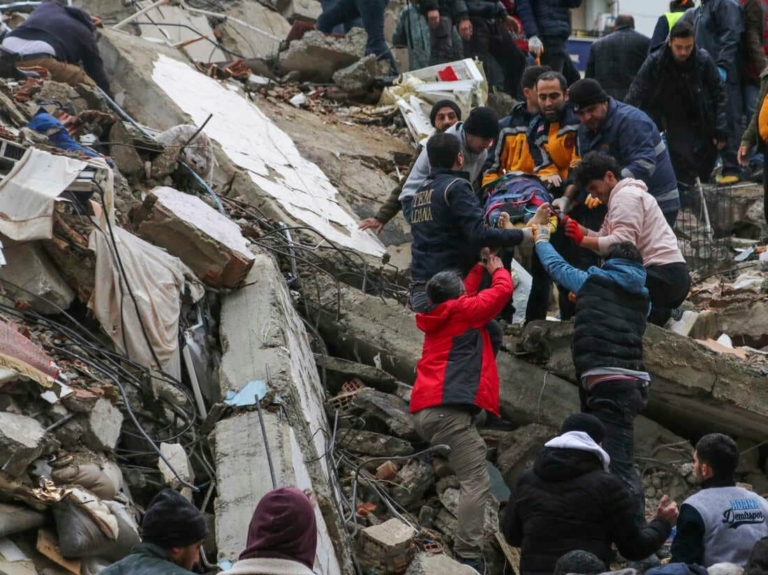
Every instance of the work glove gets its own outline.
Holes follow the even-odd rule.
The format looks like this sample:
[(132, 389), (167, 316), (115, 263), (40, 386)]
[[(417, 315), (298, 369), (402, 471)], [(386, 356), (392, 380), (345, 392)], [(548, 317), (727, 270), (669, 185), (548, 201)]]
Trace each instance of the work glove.
[(585, 200), (585, 203), (584, 201), (586, 207), (591, 210), (596, 208), (602, 204), (601, 200), (592, 196), (590, 193)]
[(529, 48), (529, 52), (535, 55), (535, 56), (539, 56), (543, 51), (544, 47), (542, 42), (538, 36), (533, 36), (529, 39), (528, 44)]
[(566, 236), (572, 239), (577, 245), (581, 245), (584, 239), (584, 235), (578, 223), (574, 220), (570, 218), (566, 218), (565, 223), (566, 227), (565, 230)]
[(725, 82), (727, 78), (727, 72), (725, 68), (719, 67), (718, 68), (718, 72), (722, 81)]
[(552, 207), (559, 211), (563, 214), (567, 214), (571, 210), (572, 206), (571, 200), (568, 197), (564, 196), (556, 199), (552, 202)]
[(545, 225), (537, 225), (533, 228), (534, 230), (534, 236), (535, 244), (538, 244), (542, 242), (549, 242), (551, 235), (551, 230), (549, 224)]

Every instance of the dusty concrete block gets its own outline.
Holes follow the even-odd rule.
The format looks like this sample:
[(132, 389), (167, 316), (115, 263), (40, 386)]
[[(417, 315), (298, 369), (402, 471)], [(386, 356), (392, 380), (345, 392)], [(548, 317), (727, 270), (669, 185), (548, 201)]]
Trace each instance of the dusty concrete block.
[(497, 462), (497, 466), (508, 486), (513, 487), (521, 473), (532, 466), (535, 459), (545, 443), (557, 435), (557, 430), (551, 427), (537, 424), (530, 424), (510, 432), (502, 441), (499, 447), (500, 453)]
[(110, 148), (110, 154), (121, 173), (125, 176), (134, 176), (143, 172), (144, 168), (144, 164), (133, 145), (133, 138), (121, 121), (116, 121), (110, 132), (109, 137), (111, 143)]
[(45, 432), (42, 426), (33, 418), (6, 412), (0, 412), (0, 468), (11, 476), (16, 477), (22, 474), (29, 464), (42, 454), (43, 440)]
[(344, 90), (355, 91), (367, 89), (373, 82), (378, 77), (387, 75), (390, 71), (389, 63), (385, 60), (378, 60), (375, 55), (369, 55), (348, 66), (337, 71), (333, 75), (333, 81)]
[(352, 404), (354, 408), (360, 410), (369, 417), (378, 421), (385, 426), (395, 435), (404, 439), (415, 441), (419, 439), (415, 429), (413, 417), (408, 410), (408, 406), (405, 401), (394, 395), (388, 394), (369, 388), (364, 388), (357, 392)]
[(50, 301), (50, 303), (34, 297), (28, 293), (14, 288), (5, 283), (1, 285), (10, 298), (20, 301), (28, 302), (35, 311), (44, 314), (52, 314), (59, 313), (58, 307), (66, 310), (74, 300), (75, 294), (54, 265), (39, 242), (32, 242), (4, 248), (3, 252), (8, 265), (0, 267), (0, 279), (10, 282), (39, 297)]
[(108, 399), (100, 398), (96, 402), (93, 408), (89, 413), (87, 417), (87, 427), (83, 435), (83, 441), (89, 447), (97, 451), (109, 451), (114, 450), (120, 437), (120, 433), (123, 420), (123, 415)]
[(239, 226), (196, 197), (167, 187), (155, 188), (146, 198), (135, 216), (136, 232), (140, 237), (166, 250), (183, 261), (207, 284), (216, 287), (236, 288), (245, 278), (253, 263), (254, 257), (248, 249), (248, 241), (242, 236)]
[(417, 459), (413, 459), (399, 471), (394, 485), (390, 487), (390, 492), (393, 498), (405, 508), (410, 508), (423, 501), (424, 495), (436, 481), (436, 476), (432, 466)]
[(326, 35), (319, 31), (308, 32), (301, 40), (293, 41), (287, 51), (281, 53), (279, 61), (280, 72), (284, 74), (294, 71), (299, 72), (304, 79), (320, 82), (330, 82), (336, 71), (349, 66), (363, 57), (367, 40), (367, 34), (360, 28), (354, 28), (341, 39)]
[(474, 575), (476, 572), (471, 568), (458, 562), (444, 554), (420, 553), (413, 559), (406, 572), (406, 575)]
[[(192, 468), (188, 457), (183, 447), (177, 443), (172, 444), (166, 443), (160, 443), (160, 451), (181, 478), (188, 483), (194, 483), (194, 472)], [(168, 465), (160, 457), (158, 460), (158, 467), (166, 484), (175, 489), (181, 486), (181, 483)]]
[(358, 540), (358, 558), (362, 566), (373, 571), (385, 573), (403, 573), (415, 554), (415, 547), (413, 543), (415, 532), (413, 528), (398, 519), (394, 518), (381, 524), (366, 528), (362, 531)]
[(291, 21), (296, 19), (308, 21), (313, 21), (317, 20), (322, 12), (322, 6), (320, 0), (291, 0), (284, 2), (285, 6), (279, 10), (285, 18)]
[(398, 438), (373, 432), (353, 430), (338, 430), (337, 435), (336, 444), (341, 447), (354, 453), (386, 457), (410, 455), (413, 451), (412, 445), (408, 442)]

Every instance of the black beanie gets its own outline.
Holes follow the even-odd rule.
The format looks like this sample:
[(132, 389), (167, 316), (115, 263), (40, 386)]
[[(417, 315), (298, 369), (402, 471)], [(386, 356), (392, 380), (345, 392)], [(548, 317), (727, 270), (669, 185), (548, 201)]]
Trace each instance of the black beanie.
[(435, 124), (437, 114), (439, 110), (446, 107), (450, 107), (456, 114), (459, 121), (461, 121), (462, 117), (462, 113), (460, 107), (453, 101), (448, 99), (444, 99), (439, 101), (432, 107), (430, 115), (430, 122), (433, 128), (436, 127)]
[(464, 125), (464, 130), (467, 134), (479, 137), (492, 139), (498, 137), (499, 133), (498, 122), (498, 116), (495, 110), (489, 107), (478, 107), (471, 111)]
[(568, 96), (569, 101), (573, 107), (574, 111), (578, 112), (582, 109), (595, 104), (608, 101), (609, 97), (600, 84), (595, 79), (581, 79), (569, 87)]
[(204, 518), (201, 512), (181, 494), (171, 489), (165, 489), (156, 495), (151, 501), (145, 513), (141, 528), (142, 541), (153, 544), (165, 549), (170, 549), (174, 547), (185, 547), (201, 541), (206, 537), (206, 527)]
[(596, 443), (600, 444), (604, 440), (606, 433), (603, 423), (596, 417), (589, 414), (579, 413), (568, 416), (562, 425), (560, 432), (561, 435), (566, 433), (575, 431), (587, 433)]

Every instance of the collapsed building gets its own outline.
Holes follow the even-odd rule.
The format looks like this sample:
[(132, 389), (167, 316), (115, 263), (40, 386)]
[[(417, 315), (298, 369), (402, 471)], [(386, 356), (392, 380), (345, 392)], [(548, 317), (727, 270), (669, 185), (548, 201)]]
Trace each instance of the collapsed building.
[[(319, 540), (315, 569), (321, 575), (369, 571), (416, 574), (469, 572), (450, 557), (457, 524), (458, 483), (444, 456), (413, 456), (426, 447), (416, 434), (407, 406), (423, 339), (404, 303), (408, 285), (409, 235), (399, 216), (378, 238), (356, 228), (390, 193), (425, 127), (418, 103), (449, 89), (464, 108), (486, 101), (482, 74), (473, 63), (454, 63), (465, 74), (451, 86), (434, 86), (428, 73), (414, 74), (381, 96), (376, 62), (363, 57), (365, 34), (359, 30), (337, 40), (306, 29), (320, 11), (316, 0), (238, 2), (83, 3), (107, 23), (99, 41), (116, 100), (85, 86), (74, 88), (42, 78), (0, 82), (0, 186), (2, 250), (0, 313), (0, 573), (93, 573), (126, 555), (137, 541), (142, 507), (164, 486), (179, 490), (202, 510), (210, 529), (202, 557), (205, 571), (226, 570), (244, 547), (251, 512), (264, 494), (276, 486), (296, 485), (315, 501)], [(700, 270), (684, 316), (672, 331), (649, 327), (645, 337), (646, 362), (653, 378), (649, 411), (636, 422), (637, 459), (651, 510), (664, 493), (679, 501), (693, 490), (692, 441), (712, 430), (736, 436), (743, 453), (738, 476), (760, 493), (768, 493), (765, 470), (768, 411), (765, 321), (766, 272), (762, 271), (762, 190), (744, 186), (727, 190), (701, 190), (680, 217), (680, 242)], [(506, 347), (498, 357), (503, 417), (514, 425), (513, 431), (484, 430), (493, 495), (487, 509), (485, 554), (495, 573), (518, 556), (499, 534), (499, 518), (512, 486), (567, 415), (580, 409), (569, 348), (572, 325), (550, 321), (507, 327)]]

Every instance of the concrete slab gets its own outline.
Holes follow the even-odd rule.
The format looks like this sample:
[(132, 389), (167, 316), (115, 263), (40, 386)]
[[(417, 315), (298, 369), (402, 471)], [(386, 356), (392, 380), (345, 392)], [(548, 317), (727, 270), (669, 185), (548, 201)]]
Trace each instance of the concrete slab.
[[(194, 483), (194, 473), (184, 447), (177, 443), (172, 444), (166, 443), (160, 443), (160, 452), (169, 462), (175, 471), (180, 475), (182, 479), (189, 483)], [(158, 467), (166, 484), (175, 489), (179, 488), (181, 484), (171, 469), (162, 459), (158, 459)]]
[(87, 420), (87, 427), (84, 435), (83, 440), (88, 446), (97, 451), (110, 451), (114, 450), (119, 439), (123, 420), (123, 415), (108, 399), (100, 398), (95, 404), (93, 408), (88, 415)]
[[(39, 243), (32, 242), (5, 248), (3, 251), (8, 265), (0, 267), (0, 278), (22, 288), (27, 291), (18, 290), (7, 284), (1, 285), (11, 299), (28, 302), (35, 311), (44, 314), (52, 314), (59, 313), (58, 308), (67, 309), (74, 300), (75, 294), (53, 264)], [(34, 297), (26, 292), (30, 292), (35, 295), (50, 301), (50, 303)]]
[(281, 73), (298, 72), (303, 79), (319, 82), (327, 82), (331, 80), (335, 72), (353, 64), (364, 57), (367, 34), (362, 28), (354, 28), (343, 37), (327, 35), (319, 31), (311, 31), (305, 34), (301, 40), (296, 40), (291, 43), (288, 50), (280, 54), (279, 65)]
[[(213, 31), (206, 16), (192, 13), (180, 7), (166, 5), (148, 11), (139, 21), (144, 22), (154, 22), (158, 25), (137, 25), (143, 38), (151, 39), (158, 42), (176, 45), (204, 36), (215, 42)], [(183, 47), (183, 51), (193, 60), (206, 63), (226, 61), (230, 59), (225, 53), (209, 41), (201, 40)], [(149, 5), (150, 1), (138, 2), (137, 8), (142, 8)]]
[(42, 445), (45, 432), (42, 426), (33, 418), (8, 412), (0, 412), (0, 469), (13, 477), (17, 477), (22, 474), (30, 463), (40, 456), (43, 447)]

